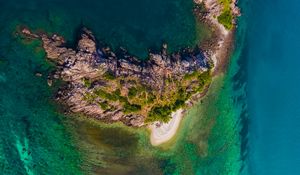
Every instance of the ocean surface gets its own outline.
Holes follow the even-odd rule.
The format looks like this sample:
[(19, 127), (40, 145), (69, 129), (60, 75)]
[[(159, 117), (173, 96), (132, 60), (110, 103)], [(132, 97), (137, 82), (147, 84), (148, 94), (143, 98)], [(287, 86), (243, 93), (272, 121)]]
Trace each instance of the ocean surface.
[[(146, 58), (149, 49), (160, 49), (162, 42), (168, 42), (169, 52), (185, 47), (192, 47), (201, 40), (209, 36), (209, 30), (202, 24), (196, 22), (192, 12), (193, 4), (192, 0), (127, 0), (94, 0), (83, 2), (76, 0), (46, 0), (42, 1), (36, 0), (27, 1), (17, 0), (8, 1), (0, 0), (0, 174), (7, 175), (14, 174), (50, 174), (101, 174), (124, 175), (128, 174), (201, 175), (224, 175), (253, 174), (257, 175), (300, 174), (299, 129), (300, 106), (298, 89), (300, 85), (298, 68), (300, 55), (299, 45), (300, 3), (294, 0), (288, 2), (269, 0), (244, 0), (238, 1), (244, 15), (239, 18), (234, 47), (227, 72), (215, 78), (206, 97), (188, 111), (175, 138), (161, 147), (153, 147), (149, 142), (149, 132), (145, 129), (132, 129), (119, 124), (108, 125), (76, 116), (65, 116), (52, 98), (59, 84), (47, 87), (47, 74), (55, 67), (45, 59), (45, 54), (39, 41), (25, 41), (16, 35), (16, 29), (20, 26), (26, 26), (34, 30), (63, 35), (71, 45), (75, 44), (78, 29), (83, 26), (90, 28), (100, 42), (107, 44), (113, 48), (124, 47), (131, 53), (142, 59)], [(35, 76), (36, 72), (43, 73), (42, 77)]]
[(174, 1), (168, 0), (161, 1), (157, 0), (129, 0), (125, 1), (119, 0), (90, 0), (86, 2), (75, 0), (66, 0), (62, 1), (58, 0), (32, 0), (28, 1), (16, 0), (8, 1), (0, 0), (1, 12), (2, 28), (6, 28), (10, 25), (21, 25), (29, 27), (33, 30), (38, 30), (50, 33), (56, 32), (63, 36), (71, 43), (77, 40), (77, 31), (83, 26), (87, 27), (93, 31), (99, 41), (112, 47), (117, 48), (121, 46), (127, 48), (131, 53), (140, 57), (146, 57), (149, 49), (160, 49), (163, 42), (168, 42), (171, 51), (177, 50), (183, 47), (195, 45), (204, 31), (203, 27), (195, 24), (195, 20), (192, 13), (193, 1), (178, 0)]
[(248, 152), (249, 158), (249, 171), (251, 174), (264, 175), (279, 175), (283, 174), (292, 175), (300, 174), (300, 91), (300, 71), (299, 67), (300, 63), (300, 32), (300, 12), (299, 14), (300, 2), (297, 0), (281, 1), (277, 0), (256, 0), (248, 3), (244, 18), (247, 22), (247, 30), (243, 50), (241, 56), (243, 67), (246, 71), (247, 91), (248, 100), (249, 128)]

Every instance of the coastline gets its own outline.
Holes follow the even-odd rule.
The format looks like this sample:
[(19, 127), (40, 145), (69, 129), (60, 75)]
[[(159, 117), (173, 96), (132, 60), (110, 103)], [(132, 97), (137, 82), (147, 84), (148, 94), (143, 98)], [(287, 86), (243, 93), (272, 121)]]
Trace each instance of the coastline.
[[(150, 127), (147, 127), (151, 130), (150, 141), (153, 146), (157, 146), (166, 142), (173, 138), (177, 131), (180, 125), (182, 119), (184, 115), (184, 110), (182, 109), (178, 109), (178, 110), (174, 112), (171, 114), (172, 118), (168, 123), (159, 124), (160, 123), (154, 123), (148, 126)], [(158, 128), (157, 124), (158, 125), (160, 126)]]
[[(101, 87), (101, 81), (94, 81), (101, 75), (105, 74), (109, 75), (113, 72), (114, 76), (102, 79), (113, 80), (118, 76), (129, 76), (128, 72), (135, 76), (137, 71), (144, 72), (142, 80), (150, 79), (153, 83), (151, 85), (155, 84), (157, 77), (148, 77), (148, 75), (154, 75), (153, 72), (160, 72), (161, 76), (157, 78), (168, 77), (174, 72), (175, 61), (169, 63), (168, 59), (182, 61), (173, 55), (167, 56), (167, 45), (164, 45), (160, 54), (149, 53), (151, 57), (147, 64), (147, 70), (140, 66), (141, 64), (136, 58), (129, 55), (126, 50), (122, 49), (122, 56), (127, 59), (117, 59), (116, 55), (107, 48), (101, 48), (102, 50), (97, 49), (95, 38), (89, 30), (83, 29), (82, 37), (79, 41), (77, 50), (74, 50), (62, 47), (65, 42), (61, 36), (55, 35), (49, 37), (43, 34), (39, 35), (32, 33), (26, 28), (21, 31), (25, 35), (32, 38), (40, 38), (43, 42), (43, 46), (49, 59), (55, 60), (61, 71), (58, 70), (53, 76), (56, 79), (61, 77), (64, 81), (69, 82), (71, 86), (67, 87), (58, 92), (57, 100), (68, 103), (71, 111), (77, 113), (86, 113), (98, 119), (111, 118), (106, 122), (113, 122), (120, 121), (129, 126), (139, 127), (144, 126), (149, 127), (151, 132), (150, 140), (152, 145), (156, 146), (166, 142), (174, 136), (180, 125), (180, 122), (184, 115), (183, 108), (188, 108), (198, 101), (205, 95), (209, 85), (204, 87), (204, 91), (195, 94), (184, 100), (187, 107), (173, 108), (171, 107), (167, 109), (178, 110), (174, 112), (170, 111), (172, 118), (168, 123), (154, 122), (158, 120), (152, 120), (153, 124), (148, 124), (144, 122), (145, 118), (145, 112), (131, 115), (122, 112), (124, 107), (119, 104), (108, 103), (114, 107), (107, 109), (107, 99), (114, 101), (121, 101), (128, 92), (131, 85), (123, 91), (119, 89), (101, 89), (95, 93), (100, 94), (100, 96), (84, 96), (94, 93), (91, 87)], [(213, 61), (212, 71), (212, 75), (215, 76), (225, 71), (232, 45), (234, 34), (235, 24), (233, 21), (233, 28), (227, 29), (221, 24), (220, 24), (216, 18), (220, 13), (222, 7), (217, 0), (205, 0), (194, 3), (206, 7), (207, 13), (200, 12), (199, 14), (195, 14), (199, 21), (204, 22), (212, 29), (213, 35), (203, 47), (199, 47), (203, 55), (192, 55), (197, 53), (186, 51), (193, 57), (205, 60), (196, 64), (195, 69), (204, 70), (211, 66), (206, 59)], [(182, 70), (178, 63), (175, 75), (182, 75), (182, 73), (187, 72), (194, 63), (190, 58), (185, 72)], [(129, 109), (135, 110), (142, 107), (127, 101)], [(107, 94), (116, 94), (118, 90), (118, 96), (113, 98)], [(160, 84), (164, 84), (164, 80), (163, 83), (158, 83), (156, 88), (161, 89)], [(52, 83), (52, 76), (49, 79), (49, 87)], [(95, 99), (99, 100), (94, 103), (89, 102)], [(97, 66), (104, 69), (99, 70)], [(108, 111), (113, 108), (112, 112)]]
[[(26, 2), (17, 0), (3, 3), (2, 19), (4, 28), (1, 33), (2, 38), (1, 43), (3, 47), (0, 56), (0, 82), (2, 91), (1, 96), (2, 131), (1, 156), (3, 174), (25, 173), (74, 174), (142, 174), (146, 175), (159, 174), (225, 174), (229, 173), (238, 174), (243, 170), (247, 170), (247, 144), (248, 136), (242, 123), (247, 121), (247, 116), (242, 110), (246, 107), (243, 103), (244, 91), (244, 59), (239, 56), (245, 52), (242, 48), (245, 42), (244, 10), (253, 3), (240, 2), (239, 7), (244, 8), (242, 17), (238, 21), (237, 30), (231, 32), (234, 36), (234, 46), (226, 66), (219, 57), (215, 57), (215, 64), (219, 67), (214, 69), (215, 75), (211, 83), (201, 90), (201, 94), (195, 94), (189, 98), (189, 102), (183, 107), (183, 113), (177, 115), (176, 119), (179, 123), (178, 128), (173, 125), (174, 132), (167, 141), (154, 146), (151, 142), (150, 127), (150, 122), (140, 127), (128, 126), (121, 121), (103, 120), (84, 113), (73, 113), (64, 99), (59, 100), (58, 92), (69, 84), (61, 79), (55, 79), (55, 71), (61, 68), (56, 66), (55, 60), (48, 59), (39, 36), (44, 34), (50, 37), (55, 34), (63, 37), (66, 42), (65, 47), (77, 51), (77, 43), (81, 36), (81, 27), (85, 27), (92, 32), (96, 39), (97, 49), (108, 47), (116, 54), (119, 46), (128, 49), (129, 54), (140, 59), (148, 59), (147, 53), (152, 52), (159, 55), (162, 41), (168, 45), (168, 54), (182, 53), (181, 49), (195, 48), (197, 44), (203, 54), (217, 44), (218, 34), (212, 34), (211, 30), (218, 31), (208, 25), (208, 21), (197, 21), (206, 11), (195, 17), (195, 5), (192, 1), (176, 0), (130, 2), (101, 0), (97, 1), (93, 0), (88, 3), (78, 1), (55, 3), (48, 1), (41, 3), (37, 0)], [(38, 39), (21, 34), (23, 28), (29, 29)], [(88, 88), (92, 84), (88, 81), (84, 82)], [(202, 47), (202, 43), (207, 41), (207, 47)], [(114, 15), (123, 21), (115, 21)], [(176, 113), (177, 109), (173, 109), (171, 113)], [(1, 74), (5, 80), (1, 82)], [(184, 86), (180, 80), (178, 85)], [(212, 43), (208, 39), (215, 39)], [(172, 88), (164, 88), (168, 91)], [(108, 3), (103, 6), (104, 1)], [(212, 66), (210, 70), (212, 76)]]
[[(207, 48), (206, 54), (210, 57), (214, 65), (212, 69), (212, 73), (213, 77), (220, 75), (226, 71), (227, 66), (229, 62), (229, 57), (231, 52), (233, 48), (234, 35), (236, 27), (235, 22), (233, 25), (233, 29), (228, 30), (221, 24), (218, 21), (215, 17), (215, 9), (217, 1), (213, 0), (194, 0), (194, 3), (199, 5), (203, 3), (206, 9), (209, 11), (207, 16), (205, 18), (206, 22), (213, 28), (215, 29), (215, 36), (213, 40), (216, 39), (216, 43), (214, 43), (212, 48)], [(176, 134), (183, 118), (186, 113), (181, 109), (180, 109), (172, 113), (172, 119), (167, 123), (162, 124), (158, 125), (153, 124), (149, 126), (150, 132), (151, 132), (150, 137), (150, 141), (153, 146), (158, 146), (171, 140)], [(240, 15), (239, 9), (235, 5), (237, 1), (233, 0), (231, 4), (233, 15), (234, 13), (236, 17)], [(209, 87), (207, 87), (207, 90), (200, 94), (196, 94), (197, 97), (191, 103), (197, 102), (204, 96), (205, 96), (207, 91)]]

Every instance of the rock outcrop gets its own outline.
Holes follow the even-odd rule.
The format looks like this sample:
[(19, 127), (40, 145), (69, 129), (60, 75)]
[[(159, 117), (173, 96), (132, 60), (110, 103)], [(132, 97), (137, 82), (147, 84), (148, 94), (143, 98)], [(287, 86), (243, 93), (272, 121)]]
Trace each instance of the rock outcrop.
[[(178, 90), (177, 86), (182, 82), (186, 75), (192, 75), (196, 72), (204, 72), (209, 70), (209, 60), (199, 48), (192, 50), (185, 50), (171, 55), (167, 55), (167, 45), (164, 44), (160, 53), (149, 53), (149, 60), (140, 60), (132, 56), (125, 49), (120, 49), (117, 55), (106, 47), (99, 48), (92, 33), (88, 30), (84, 28), (82, 31), (81, 38), (78, 42), (77, 48), (69, 48), (65, 47), (65, 41), (61, 36), (55, 35), (49, 36), (45, 34), (36, 35), (32, 33), (27, 29), (23, 29), (22, 33), (26, 36), (42, 40), (44, 48), (49, 59), (57, 64), (57, 71), (52, 75), (50, 79), (61, 79), (68, 83), (57, 94), (57, 100), (67, 105), (70, 111), (76, 113), (81, 113), (108, 122), (122, 121), (126, 125), (138, 127), (144, 125), (145, 121), (149, 112), (155, 105), (150, 106), (150, 95), (154, 101), (161, 101), (154, 104), (168, 104), (172, 101), (164, 103), (163, 101), (169, 101), (164, 97), (172, 97), (172, 93), (176, 94)], [(186, 82), (186, 89), (192, 91), (197, 86), (197, 79)], [(147, 102), (140, 101), (143, 95)], [(131, 110), (125, 109), (126, 107)]]

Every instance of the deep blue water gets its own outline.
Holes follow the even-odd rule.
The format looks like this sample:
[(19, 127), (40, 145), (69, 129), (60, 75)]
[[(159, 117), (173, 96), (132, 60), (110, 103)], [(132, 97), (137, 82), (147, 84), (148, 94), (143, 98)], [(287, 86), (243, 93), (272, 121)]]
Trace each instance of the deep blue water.
[(261, 175), (280, 175), (284, 174), (293, 175), (300, 174), (300, 91), (300, 32), (300, 0), (294, 0), (285, 1), (281, 0), (255, 0), (247, 3), (244, 9), (244, 18), (247, 22), (247, 29), (244, 47), (241, 57), (243, 63), (243, 67), (246, 71), (247, 77), (247, 88), (249, 120), (249, 140), (248, 144), (249, 152), (249, 168), (250, 174)]

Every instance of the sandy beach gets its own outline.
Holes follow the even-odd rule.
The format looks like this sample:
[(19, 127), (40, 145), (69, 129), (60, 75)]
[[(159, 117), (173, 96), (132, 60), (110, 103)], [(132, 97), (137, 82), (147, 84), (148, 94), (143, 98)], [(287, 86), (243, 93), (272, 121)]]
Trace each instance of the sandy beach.
[(151, 132), (150, 141), (153, 146), (155, 146), (159, 145), (168, 141), (175, 135), (177, 131), (183, 116), (183, 109), (180, 109), (172, 113), (172, 119), (167, 123), (160, 124), (160, 126), (157, 126), (158, 123), (154, 123), (149, 126)]
[[(215, 16), (215, 15), (220, 13), (221, 6), (218, 5), (218, 1), (214, 0), (204, 0), (206, 1), (198, 0), (194, 0), (194, 2), (199, 4), (204, 2), (206, 7), (210, 12), (208, 16), (206, 17), (212, 26), (215, 27), (218, 40), (216, 46), (212, 48), (208, 55), (214, 63), (213, 71), (212, 69), (213, 75), (216, 75), (226, 70), (226, 66), (228, 62), (229, 54), (232, 48), (233, 40), (234, 29), (232, 30), (227, 30), (223, 25), (219, 23)], [(181, 120), (183, 116), (183, 109), (180, 109), (172, 113), (172, 119), (168, 123), (162, 124), (156, 122), (150, 125), (149, 127), (151, 131), (150, 141), (153, 146), (157, 146), (170, 140), (176, 133), (180, 124)], [(234, 0), (231, 5), (234, 13), (237, 15), (239, 14), (239, 10), (235, 6), (236, 1)]]
[[(218, 44), (213, 53), (210, 57), (214, 63), (213, 74), (216, 75), (224, 71), (228, 61), (228, 55), (230, 51), (232, 46), (233, 34), (231, 31), (226, 30), (223, 26), (216, 22), (215, 25), (218, 29), (219, 31), (219, 35), (220, 41), (219, 39)], [(172, 113), (172, 118), (168, 123), (160, 124), (157, 122), (154, 123), (149, 126), (151, 132), (150, 141), (153, 146), (157, 146), (168, 141), (173, 137), (175, 136), (183, 116), (183, 109), (180, 109)]]

